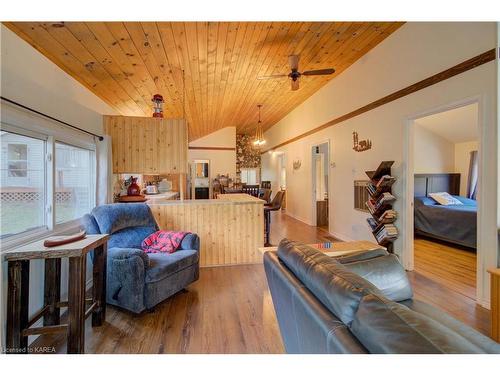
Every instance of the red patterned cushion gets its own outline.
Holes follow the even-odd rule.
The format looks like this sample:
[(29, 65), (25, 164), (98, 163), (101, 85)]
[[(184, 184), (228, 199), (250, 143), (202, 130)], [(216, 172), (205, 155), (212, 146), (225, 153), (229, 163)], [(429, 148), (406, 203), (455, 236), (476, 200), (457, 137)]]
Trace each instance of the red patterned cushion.
[(160, 231), (150, 234), (146, 239), (144, 239), (141, 245), (143, 251), (147, 253), (173, 253), (179, 248), (181, 243), (184, 238), (190, 232), (170, 231)]

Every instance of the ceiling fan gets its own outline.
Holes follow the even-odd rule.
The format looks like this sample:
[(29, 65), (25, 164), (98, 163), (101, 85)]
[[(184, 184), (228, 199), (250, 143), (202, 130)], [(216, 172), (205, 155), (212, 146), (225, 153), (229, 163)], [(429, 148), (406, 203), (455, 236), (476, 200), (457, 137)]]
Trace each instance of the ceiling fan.
[(299, 59), (299, 55), (289, 55), (288, 60), (291, 71), (289, 74), (281, 74), (266, 76), (261, 76), (256, 79), (260, 79), (259, 80), (279, 78), (288, 77), (291, 79), (291, 90), (294, 91), (299, 89), (299, 78), (302, 76), (325, 75), (329, 75), (334, 73), (336, 69), (330, 68), (326, 69), (312, 70), (301, 72), (300, 73), (298, 69)]

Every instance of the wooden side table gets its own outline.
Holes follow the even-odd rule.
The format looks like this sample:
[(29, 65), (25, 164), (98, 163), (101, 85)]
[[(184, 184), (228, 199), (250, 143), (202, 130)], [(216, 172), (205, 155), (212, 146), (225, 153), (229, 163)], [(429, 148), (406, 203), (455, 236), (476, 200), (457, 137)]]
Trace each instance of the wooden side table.
[[(3, 259), (8, 262), (8, 282), (6, 342), (7, 353), (28, 353), (28, 336), (66, 332), (67, 336), (67, 353), (83, 353), (85, 344), (84, 329), (85, 319), (92, 313), (92, 326), (100, 326), (105, 321), (106, 295), (107, 234), (88, 235), (82, 240), (64, 245), (48, 248), (43, 246), (43, 240), (32, 243), (13, 250), (6, 251), (3, 255)], [(44, 259), (45, 263), (44, 290), (44, 305), (30, 320), (28, 315), (29, 293), (29, 276), (30, 260)], [(68, 301), (60, 301), (61, 269), (61, 258), (69, 258)], [(94, 249), (92, 298), (86, 299), (85, 295), (87, 254)], [(68, 307), (68, 324), (60, 324), (60, 307)], [(42, 318), (43, 322), (43, 327), (31, 327)], [(90, 304), (86, 310), (86, 303)]]

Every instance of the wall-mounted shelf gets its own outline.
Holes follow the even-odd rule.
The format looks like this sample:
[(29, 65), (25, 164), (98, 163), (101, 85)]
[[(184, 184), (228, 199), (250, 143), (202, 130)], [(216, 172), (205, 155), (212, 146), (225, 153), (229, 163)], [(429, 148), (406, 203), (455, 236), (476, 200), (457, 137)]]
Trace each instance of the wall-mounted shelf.
[(397, 198), (392, 193), (392, 186), (396, 180), (391, 174), (391, 167), (395, 161), (383, 161), (375, 171), (365, 171), (366, 175), (370, 178), (370, 182), (366, 186), (370, 199), (365, 203), (372, 217), (368, 218), (367, 221), (378, 244), (387, 248), (389, 252), (393, 253), (393, 242), (398, 236), (398, 231), (394, 223), (397, 218), (397, 212), (393, 210), (393, 204)]

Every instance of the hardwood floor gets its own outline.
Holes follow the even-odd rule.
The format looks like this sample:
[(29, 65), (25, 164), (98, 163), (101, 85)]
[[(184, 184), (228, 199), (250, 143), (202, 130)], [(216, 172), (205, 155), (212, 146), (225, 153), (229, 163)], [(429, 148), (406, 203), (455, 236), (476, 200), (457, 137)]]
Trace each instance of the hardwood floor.
[(408, 273), (417, 298), (436, 306), (444, 310), (457, 319), (473, 327), (486, 335), (490, 335), (490, 311), (476, 304), (475, 300), (476, 288), (476, 253), (439, 242), (432, 241), (424, 238), (416, 238), (414, 244), (414, 254), (415, 270)]
[(306, 243), (327, 242), (334, 242), (339, 241), (330, 235), (326, 228), (310, 226), (281, 212), (277, 211), (271, 213), (271, 227), (270, 240), (271, 244), (276, 245), (279, 243), (282, 238), (287, 238)]
[[(204, 268), (200, 269), (200, 279), (181, 292), (156, 307), (153, 312), (134, 315), (108, 305), (106, 321), (102, 327), (92, 328), (89, 320), (86, 325), (86, 353), (283, 353), (284, 349), (262, 265), (244, 265), (238, 266)], [(489, 311), (477, 306), (471, 298), (447, 285), (434, 280), (418, 271), (408, 273), (415, 292), (415, 297), (441, 308), (456, 318), (486, 334), (489, 332)], [(309, 226), (280, 212), (272, 212), (271, 242), (276, 245), (282, 237), (286, 237), (307, 243), (335, 240), (323, 229)], [(32, 346), (55, 346), (57, 353), (66, 353), (65, 337), (59, 335), (40, 337)]]
[(416, 238), (414, 242), (414, 254), (415, 270), (422, 275), (472, 299), (475, 299), (476, 291), (476, 253), (471, 250), (467, 250), (452, 246), (441, 242), (437, 242), (423, 238)]
[[(102, 327), (91, 328), (90, 321), (86, 321), (86, 334), (85, 353), (237, 353), (283, 353), (284, 349), (262, 265), (242, 265), (205, 268), (200, 269), (200, 279), (181, 292), (157, 306), (153, 311), (135, 315), (108, 305), (106, 321)], [(41, 337), (33, 344), (37, 346), (55, 346), (57, 353), (66, 353), (66, 341), (63, 335)]]

